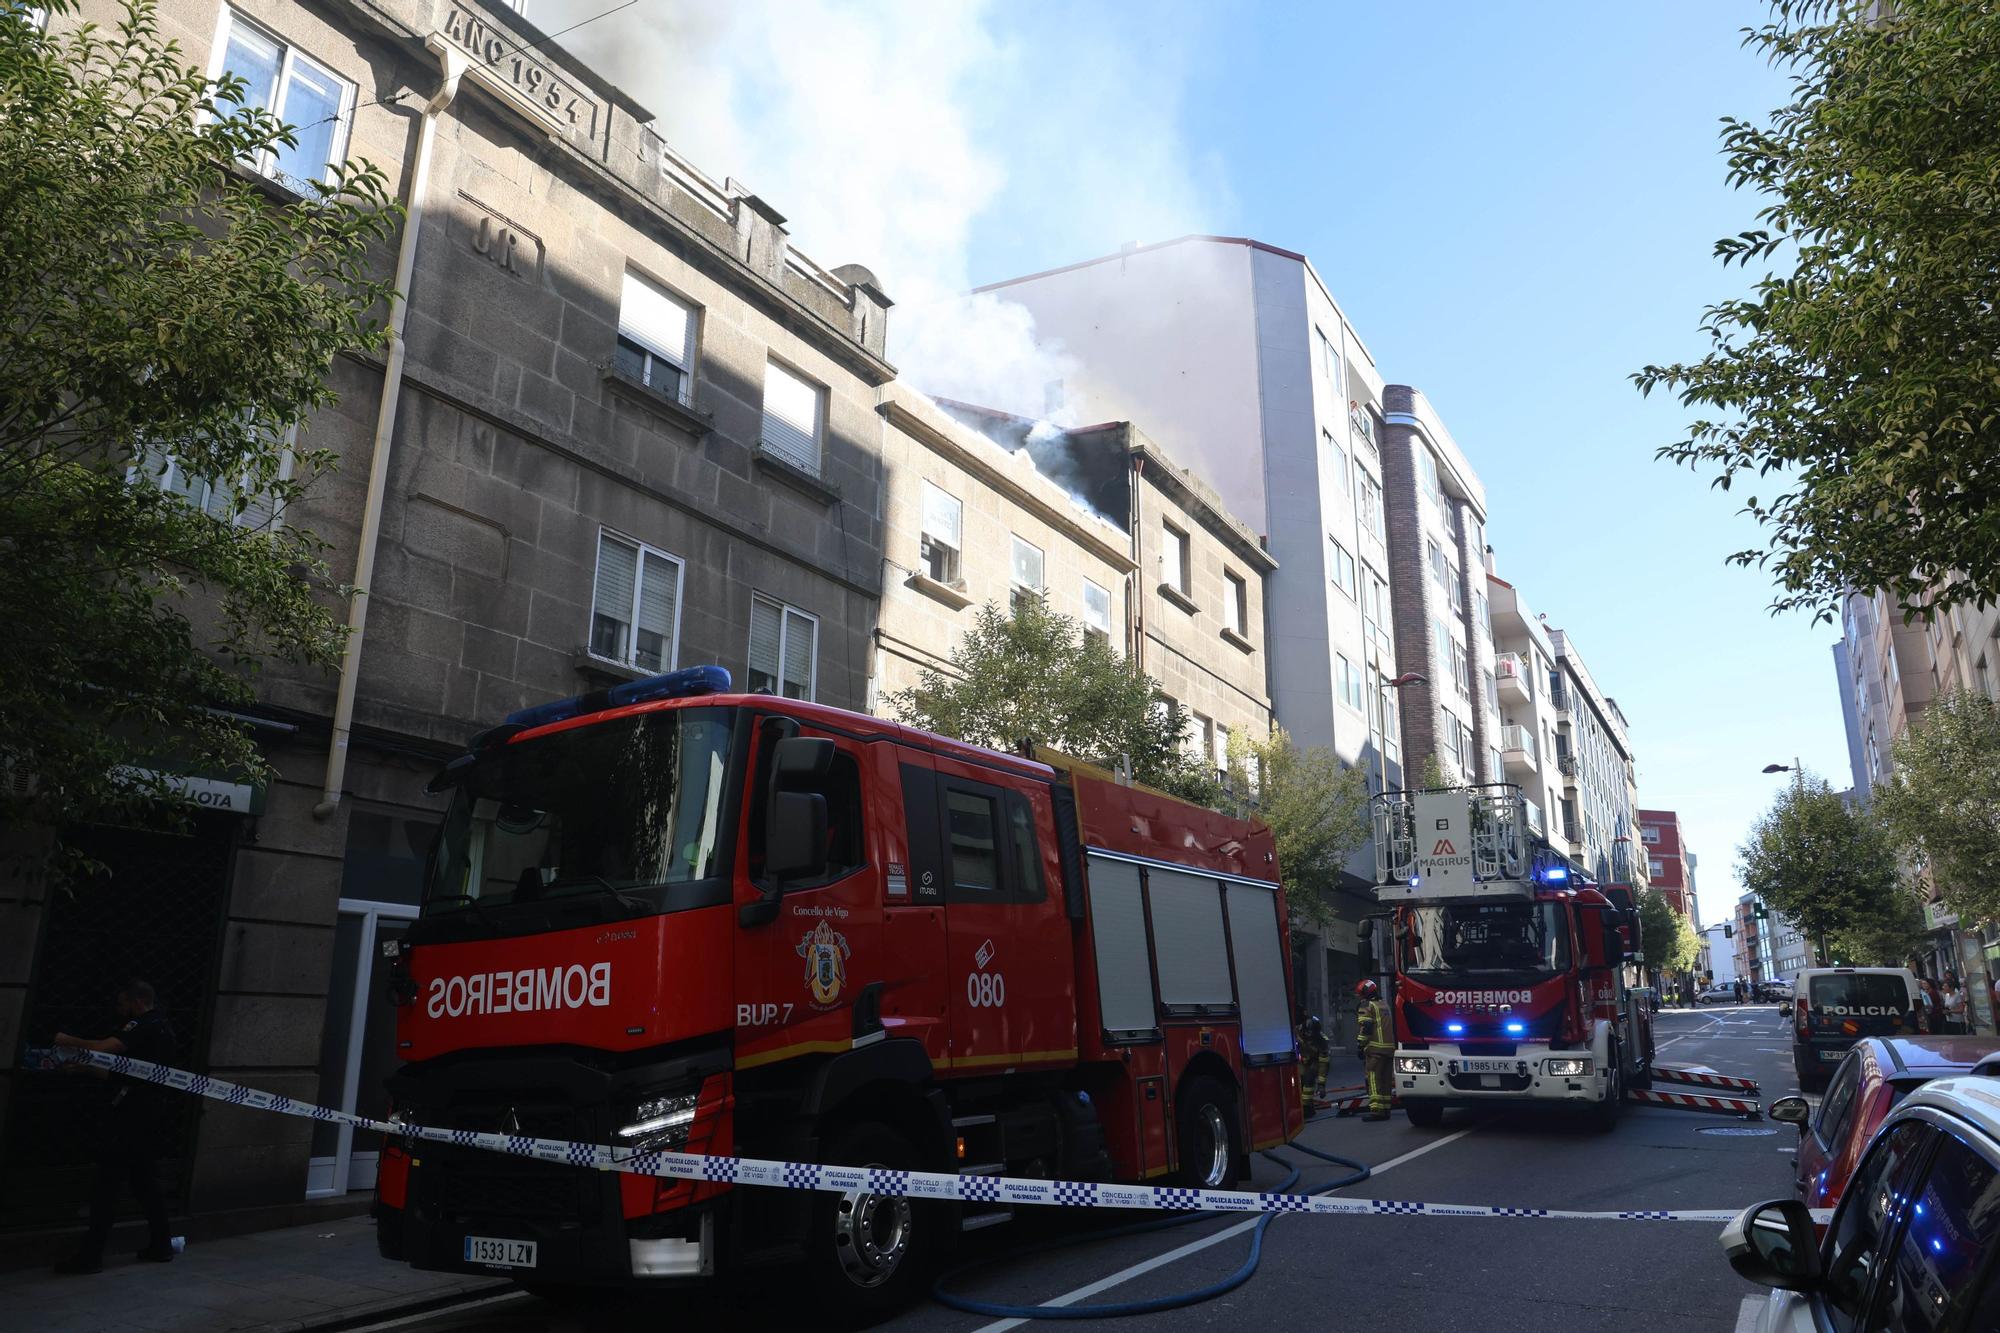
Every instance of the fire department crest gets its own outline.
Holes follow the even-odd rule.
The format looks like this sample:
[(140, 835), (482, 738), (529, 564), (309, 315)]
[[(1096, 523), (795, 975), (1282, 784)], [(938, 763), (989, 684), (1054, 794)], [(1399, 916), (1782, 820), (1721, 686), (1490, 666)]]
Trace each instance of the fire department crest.
[(814, 1005), (821, 1008), (830, 1007), (837, 1002), (846, 981), (845, 962), (851, 951), (845, 936), (835, 930), (824, 920), (820, 920), (796, 947), (796, 952), (807, 961), (805, 978), (811, 992)]

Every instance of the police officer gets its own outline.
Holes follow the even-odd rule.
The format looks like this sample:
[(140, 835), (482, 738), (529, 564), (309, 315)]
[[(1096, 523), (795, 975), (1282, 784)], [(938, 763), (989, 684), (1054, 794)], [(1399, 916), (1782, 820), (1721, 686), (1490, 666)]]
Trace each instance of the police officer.
[(1300, 1026), (1297, 1034), (1302, 1057), (1301, 1082), (1303, 1106), (1308, 1117), (1314, 1113), (1316, 1099), (1324, 1094), (1330, 1059), (1330, 1044), (1319, 1016), (1311, 1014)]
[(1363, 979), (1355, 988), (1359, 1004), (1357, 1016), (1356, 1053), (1364, 1062), (1367, 1091), (1367, 1110), (1362, 1119), (1370, 1121), (1383, 1121), (1389, 1118), (1392, 1096), (1391, 1067), (1394, 1039), (1387, 1012), (1379, 997), (1379, 986), (1371, 979)]
[[(121, 1186), (127, 1184), (144, 1211), (149, 1227), (149, 1242), (136, 1256), (142, 1261), (167, 1262), (173, 1259), (164, 1192), (159, 1181), (158, 1162), (163, 1149), (166, 1089), (119, 1076), (111, 1090), (111, 1101), (99, 1141), (98, 1163), (89, 1227), (78, 1250), (55, 1265), (56, 1272), (82, 1274), (99, 1272)], [(53, 1036), (56, 1047), (97, 1051), (165, 1064), (172, 1064), (176, 1042), (165, 1015), (157, 1008), (154, 988), (144, 980), (131, 978), (116, 993), (116, 1011), (124, 1023), (113, 1036), (89, 1040), (60, 1031)]]

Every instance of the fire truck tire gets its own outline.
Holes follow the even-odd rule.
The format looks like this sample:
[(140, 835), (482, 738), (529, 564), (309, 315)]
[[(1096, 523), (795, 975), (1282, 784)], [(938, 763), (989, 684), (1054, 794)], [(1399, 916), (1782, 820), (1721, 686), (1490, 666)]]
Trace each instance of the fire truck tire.
[(1609, 1131), (1614, 1128), (1622, 1111), (1625, 1086), (1622, 1049), (1615, 1041), (1610, 1048), (1607, 1064), (1610, 1075), (1605, 1097), (1597, 1104), (1592, 1113), (1592, 1120), (1595, 1127), (1601, 1131)]
[[(861, 1192), (840, 1193), (820, 1192), (813, 1197), (807, 1249), (815, 1285), (825, 1307), (847, 1320), (873, 1319), (907, 1306), (924, 1290), (945, 1243), (948, 1206), (936, 1201)], [(823, 1157), (828, 1163), (907, 1170), (924, 1168), (919, 1152), (900, 1131), (878, 1122), (864, 1121), (835, 1132)]]
[(1419, 1101), (1405, 1101), (1404, 1108), (1411, 1126), (1427, 1129), (1441, 1127), (1445, 1117), (1445, 1108), (1437, 1104)]
[(1236, 1188), (1242, 1163), (1236, 1111), (1236, 1098), (1231, 1088), (1215, 1078), (1198, 1075), (1184, 1082), (1177, 1098), (1177, 1121), (1180, 1170), (1177, 1178), (1189, 1187), (1226, 1190)]

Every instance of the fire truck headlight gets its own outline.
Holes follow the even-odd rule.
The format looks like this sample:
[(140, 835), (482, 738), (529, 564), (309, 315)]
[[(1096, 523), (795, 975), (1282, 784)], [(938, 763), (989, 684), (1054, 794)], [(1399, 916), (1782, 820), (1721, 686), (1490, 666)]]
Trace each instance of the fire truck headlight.
[(1396, 1069), (1398, 1073), (1421, 1074), (1426, 1074), (1430, 1072), (1432, 1063), (1430, 1057), (1414, 1056), (1399, 1056), (1396, 1060)]
[(634, 1107), (630, 1122), (615, 1132), (615, 1137), (624, 1147), (677, 1150), (687, 1143), (696, 1111), (697, 1093), (644, 1099)]
[(1558, 1058), (1545, 1061), (1545, 1072), (1552, 1077), (1580, 1077), (1588, 1074), (1590, 1067), (1590, 1060), (1582, 1058)]

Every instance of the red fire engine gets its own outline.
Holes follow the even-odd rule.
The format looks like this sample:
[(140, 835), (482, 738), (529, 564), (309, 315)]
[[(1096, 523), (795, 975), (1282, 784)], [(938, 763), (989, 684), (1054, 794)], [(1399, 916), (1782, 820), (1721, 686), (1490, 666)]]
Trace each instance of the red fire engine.
[(1392, 910), (1363, 924), (1364, 951), (1377, 955), (1376, 970), (1388, 974), (1396, 1043), (1392, 1064), (1396, 1094), (1414, 1125), (1436, 1126), (1450, 1107), (1534, 1101), (1587, 1109), (1602, 1126), (1615, 1122), (1627, 1087), (1645, 1087), (1652, 1081), (1653, 1041), (1650, 1009), (1632, 989), (1625, 964), (1638, 960), (1636, 912), (1629, 887), (1589, 885), (1580, 869), (1528, 830), (1522, 793), (1510, 783), (1464, 789), (1385, 793), (1374, 800), (1378, 899)]
[[(1289, 1141), (1302, 1123), (1291, 1008), (1286, 910), (1269, 830), (1113, 780), (1097, 770), (1003, 754), (810, 702), (730, 693), (726, 671), (701, 666), (526, 710), (481, 736), (432, 783), (453, 796), (430, 861), (423, 911), (391, 964), (401, 1068), (389, 1081), (396, 1115), (411, 1123), (688, 1152), (989, 1174), (1138, 1181), (1167, 1175), (1212, 1188), (1236, 1183), (1252, 1150)], [(376, 1211), (382, 1253), (424, 1269), (502, 1271), (543, 1292), (695, 1279), (754, 1262), (806, 1261), (830, 1300), (867, 1310), (904, 1300), (957, 1231), (1004, 1219), (1007, 1211), (886, 1196), (755, 1189), (600, 1172), (468, 1149), (385, 1144)]]

